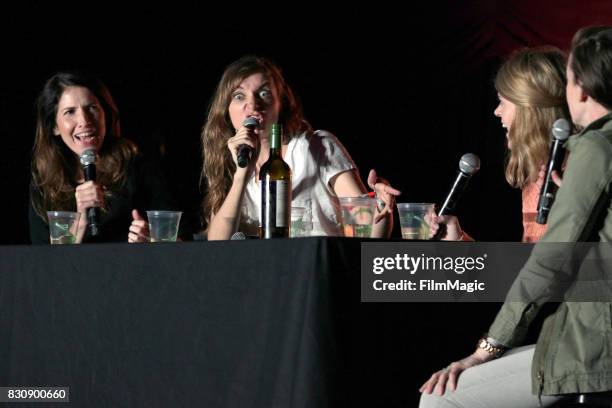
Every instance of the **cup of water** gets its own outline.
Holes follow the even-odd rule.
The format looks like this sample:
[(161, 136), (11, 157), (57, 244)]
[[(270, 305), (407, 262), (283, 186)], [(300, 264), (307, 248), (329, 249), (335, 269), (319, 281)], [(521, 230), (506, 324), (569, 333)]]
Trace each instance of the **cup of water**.
[(182, 212), (176, 211), (168, 211), (152, 210), (146, 212), (148, 217), (150, 236), (150, 242), (175, 242), (177, 239), (179, 225), (182, 214)]
[(429, 240), (430, 228), (430, 222), (435, 215), (434, 208), (434, 204), (430, 203), (397, 203), (399, 215), (402, 237), (405, 240)]
[(343, 227), (345, 237), (351, 237), (370, 238), (372, 233), (372, 229), (374, 222), (377, 203), (375, 198), (371, 197), (339, 197), (341, 207)]
[(47, 213), (50, 237), (50, 244), (74, 244), (76, 240), (77, 231), (80, 219), (80, 213), (76, 212), (60, 211), (48, 211)]
[(302, 207), (292, 206), (291, 211), (291, 220), (290, 237), (305, 237), (309, 236), (312, 230), (312, 223), (307, 216), (306, 212), (306, 208)]

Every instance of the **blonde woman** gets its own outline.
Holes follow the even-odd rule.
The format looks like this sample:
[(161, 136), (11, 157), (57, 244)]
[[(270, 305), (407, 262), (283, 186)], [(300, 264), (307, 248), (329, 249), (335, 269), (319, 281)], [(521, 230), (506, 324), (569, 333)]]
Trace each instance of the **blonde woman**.
[[(495, 86), (498, 93), (499, 103), (493, 114), (500, 119), (502, 127), (506, 129), (508, 156), (505, 172), (506, 179), (511, 186), (522, 189), (523, 235), (522, 242), (536, 242), (544, 233), (547, 227), (536, 223), (538, 199), (544, 176), (543, 168), (547, 163), (550, 145), (552, 139), (551, 130), (554, 121), (560, 118), (569, 118), (569, 113), (565, 99), (565, 56), (560, 50), (550, 47), (521, 49), (510, 56), (501, 67), (496, 75)], [(447, 231), (442, 240), (473, 240), (463, 232), (455, 216), (438, 217), (439, 224), (446, 224)], [(560, 177), (554, 173), (555, 182), (560, 183)], [(432, 230), (437, 232), (437, 225)]]

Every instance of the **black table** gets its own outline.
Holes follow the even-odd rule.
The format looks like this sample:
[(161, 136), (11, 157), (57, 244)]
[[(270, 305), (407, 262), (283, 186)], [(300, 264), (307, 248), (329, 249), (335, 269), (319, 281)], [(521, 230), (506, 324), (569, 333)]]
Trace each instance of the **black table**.
[(497, 305), (394, 304), (360, 303), (360, 240), (343, 238), (306, 238), (298, 239), (258, 240), (164, 244), (101, 244), (62, 246), (0, 246), (0, 386), (70, 386), (71, 406), (120, 407), (284, 407), (417, 406), (419, 384), (435, 368), (472, 349), (472, 342), (490, 322)]

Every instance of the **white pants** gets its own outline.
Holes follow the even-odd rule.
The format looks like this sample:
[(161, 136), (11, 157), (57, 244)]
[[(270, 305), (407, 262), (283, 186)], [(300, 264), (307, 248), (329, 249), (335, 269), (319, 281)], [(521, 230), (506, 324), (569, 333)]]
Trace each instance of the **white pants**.
[[(508, 351), (503, 357), (468, 369), (459, 375), (457, 388), (454, 392), (447, 390), (443, 396), (431, 394), (422, 394), (419, 407), (424, 408), (514, 408), (518, 407), (525, 408), (539, 408), (538, 397), (531, 393), (531, 365), (535, 348), (535, 345), (530, 345)], [(560, 398), (558, 397), (542, 396), (542, 407), (548, 407)]]

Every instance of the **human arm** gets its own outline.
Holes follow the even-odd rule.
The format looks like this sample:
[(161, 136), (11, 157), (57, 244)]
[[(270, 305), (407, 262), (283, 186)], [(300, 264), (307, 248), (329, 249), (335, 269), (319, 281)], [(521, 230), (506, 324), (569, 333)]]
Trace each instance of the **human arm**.
[(253, 130), (243, 127), (233, 137), (228, 140), (227, 145), (231, 153), (236, 169), (233, 176), (231, 187), (220, 208), (215, 212), (211, 214), (208, 229), (208, 240), (227, 240), (237, 231), (239, 224), (243, 201), (247, 184), (251, 178), (255, 169), (255, 164), (256, 160), (252, 159), (245, 168), (240, 168), (237, 164), (237, 158), (238, 148), (242, 143), (250, 146), (254, 149), (253, 158), (258, 157), (259, 147), (259, 140)]

